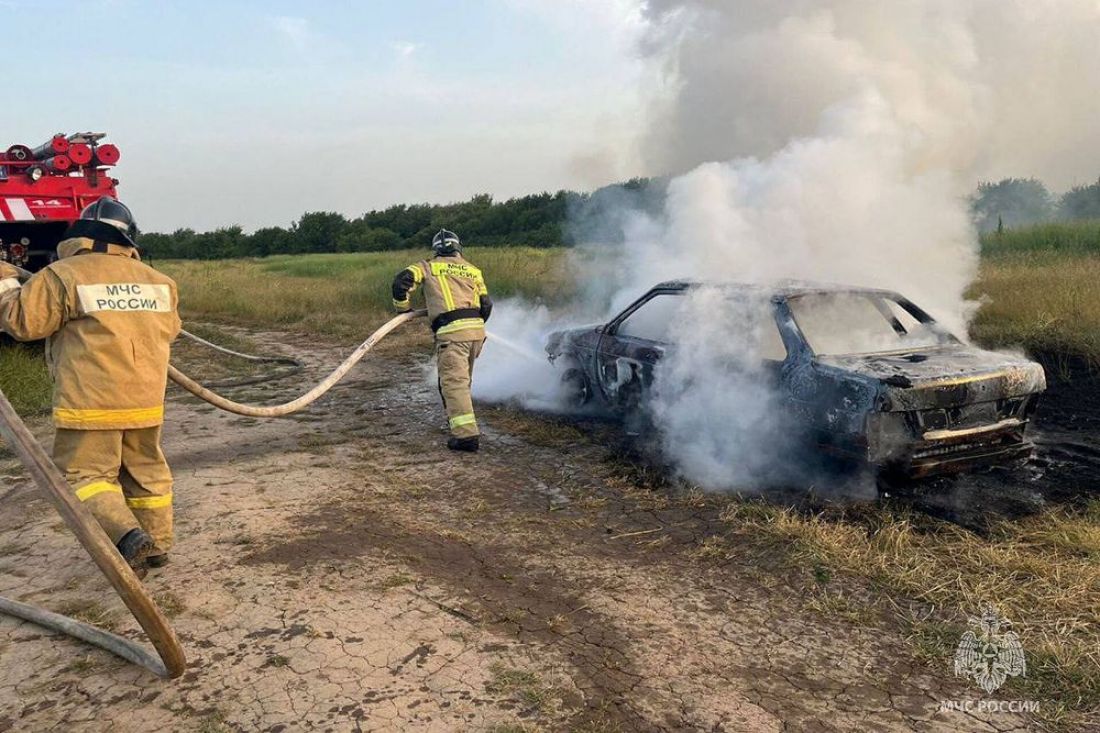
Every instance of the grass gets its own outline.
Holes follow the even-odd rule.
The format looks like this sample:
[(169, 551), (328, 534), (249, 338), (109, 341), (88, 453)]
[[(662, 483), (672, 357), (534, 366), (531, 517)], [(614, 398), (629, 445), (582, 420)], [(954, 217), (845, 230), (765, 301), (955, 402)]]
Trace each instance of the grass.
[[(833, 573), (859, 578), (877, 591), (876, 598), (906, 629), (914, 649), (945, 674), (950, 674), (954, 650), (970, 616), (978, 616), (984, 602), (994, 602), (1021, 637), (1029, 668), (1026, 677), (1014, 679), (997, 695), (1040, 700), (1043, 719), (1052, 727), (1070, 727), (1100, 713), (1100, 525), (1100, 499), (1080, 510), (1056, 510), (995, 526), (989, 537), (981, 537), (954, 525), (923, 516), (880, 509), (849, 516), (842, 512), (809, 516), (787, 509), (756, 502), (732, 501), (721, 515), (736, 546), (751, 544), (795, 567), (811, 569), (816, 583), (829, 583)], [(851, 598), (825, 593), (810, 602), (820, 610), (855, 619), (868, 617)]]
[(1032, 353), (1067, 354), (1082, 356), (1095, 365), (1100, 365), (1100, 256), (1066, 256), (1041, 253), (1024, 252), (1004, 255), (983, 262), (979, 279), (971, 289), (971, 296), (984, 302), (971, 326), (971, 334), (980, 343), (994, 347), (1020, 347)]
[(1094, 365), (1100, 365), (1100, 289), (1097, 284), (1100, 273), (1100, 220), (1068, 223), (1050, 223), (986, 234), (982, 238), (983, 258), (979, 280), (971, 287), (970, 296), (984, 302), (971, 326), (971, 335), (980, 343), (995, 347), (1019, 347), (1034, 353), (1082, 356)]
[(993, 258), (1026, 254), (1042, 254), (1062, 256), (1100, 256), (1100, 220), (1040, 224), (984, 234), (981, 238), (983, 256)]
[[(319, 333), (337, 337), (357, 337), (391, 315), (389, 286), (395, 272), (426, 255), (422, 249), (382, 253), (305, 255), (222, 261), (165, 261), (157, 265), (179, 282), (184, 318), (227, 322), (253, 327), (273, 327)], [(1095, 287), (1100, 270), (1100, 221), (1042, 225), (983, 236), (983, 262), (979, 278), (969, 295), (983, 303), (973, 323), (971, 336), (980, 344), (998, 348), (1021, 348), (1030, 352), (1067, 353), (1084, 356), (1100, 365), (1100, 288)], [(516, 295), (554, 305), (567, 301), (573, 291), (567, 250), (522, 248), (471, 248), (467, 255), (484, 270), (492, 294), (499, 299)]]
[(154, 600), (166, 617), (170, 618), (174, 618), (186, 609), (186, 603), (176, 594), (170, 591), (162, 591), (153, 595)]
[[(371, 326), (379, 325), (392, 314), (390, 285), (396, 272), (428, 255), (423, 249), (383, 253), (279, 256), (262, 259), (215, 261), (164, 261), (157, 266), (179, 282), (182, 308), (184, 318), (219, 320), (252, 326), (274, 326), (341, 337), (360, 336)], [(560, 301), (567, 293), (570, 279), (561, 249), (509, 248), (470, 248), (466, 255), (484, 271), (491, 293), (498, 299), (518, 295), (537, 301)]]
[(17, 412), (24, 416), (46, 413), (51, 405), (52, 386), (41, 350), (30, 346), (20, 345), (0, 345), (0, 388), (12, 403)]
[(118, 630), (120, 623), (118, 614), (113, 610), (107, 608), (96, 601), (81, 599), (68, 601), (62, 604), (56, 609), (56, 613), (78, 620), (107, 631), (114, 632)]
[(543, 681), (535, 672), (508, 667), (497, 662), (490, 667), (490, 679), (485, 686), (486, 692), (497, 697), (517, 700), (525, 710), (533, 712), (546, 712), (553, 707), (557, 699), (554, 689)]

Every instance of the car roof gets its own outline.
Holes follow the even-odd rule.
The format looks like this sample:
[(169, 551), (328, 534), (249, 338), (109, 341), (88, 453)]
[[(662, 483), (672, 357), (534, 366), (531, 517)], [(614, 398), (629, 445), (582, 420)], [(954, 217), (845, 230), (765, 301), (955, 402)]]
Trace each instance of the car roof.
[(811, 294), (858, 294), (886, 296), (903, 300), (901, 295), (891, 290), (837, 284), (795, 280), (782, 280), (764, 284), (723, 281), (704, 281), (689, 279), (679, 279), (659, 283), (651, 290), (688, 290), (701, 287), (713, 287), (734, 292), (755, 293), (771, 297), (788, 298)]

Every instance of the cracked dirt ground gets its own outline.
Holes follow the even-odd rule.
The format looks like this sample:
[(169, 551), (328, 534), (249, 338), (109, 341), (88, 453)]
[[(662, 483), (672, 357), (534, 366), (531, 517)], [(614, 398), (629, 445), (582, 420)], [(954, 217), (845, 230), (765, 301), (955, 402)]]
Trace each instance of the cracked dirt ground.
[[(1027, 721), (1007, 714), (987, 717), (937, 712), (940, 700), (974, 697), (973, 691), (950, 676), (950, 659), (933, 666), (916, 661), (895, 629), (877, 619), (854, 623), (809, 609), (803, 585), (750, 547), (713, 551), (723, 526), (707, 501), (632, 488), (600, 438), (562, 426), (540, 431), (537, 419), (482, 408), (485, 450), (478, 456), (450, 454), (443, 446), (443, 416), (416, 355), (406, 355), (397, 342), (368, 359), (318, 405), (295, 418), (263, 422), (221, 413), (172, 389), (164, 445), (176, 476), (177, 543), (172, 563), (146, 580), (174, 622), (191, 662), (184, 678), (166, 682), (101, 651), (0, 616), (0, 731), (449, 730), (1007, 731), (1028, 729)], [(10, 457), (0, 463), (0, 593), (110, 626), (128, 637), (141, 638), (140, 630), (46, 502)], [(309, 360), (301, 383), (314, 381), (346, 353), (302, 337), (268, 333), (270, 341)], [(229, 390), (237, 399), (268, 400), (298, 392), (299, 382)]]

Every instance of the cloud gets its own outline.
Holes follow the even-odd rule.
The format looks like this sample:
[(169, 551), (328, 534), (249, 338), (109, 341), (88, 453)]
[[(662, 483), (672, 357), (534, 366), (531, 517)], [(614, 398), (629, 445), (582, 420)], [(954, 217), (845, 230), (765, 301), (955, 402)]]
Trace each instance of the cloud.
[(268, 18), (268, 23), (292, 48), (301, 53), (308, 53), (320, 36), (312, 28), (308, 20), (304, 18), (291, 16), (273, 16)]
[(393, 41), (390, 45), (393, 50), (402, 58), (406, 58), (410, 57), (414, 54), (421, 48), (422, 44), (408, 41)]

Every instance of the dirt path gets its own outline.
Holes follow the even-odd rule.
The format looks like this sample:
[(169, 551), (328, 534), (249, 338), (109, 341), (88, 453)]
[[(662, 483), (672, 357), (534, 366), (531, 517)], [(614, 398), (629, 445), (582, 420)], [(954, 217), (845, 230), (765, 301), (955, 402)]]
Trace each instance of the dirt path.
[[(190, 657), (190, 670), (180, 681), (164, 682), (109, 656), (11, 619), (0, 617), (0, 730), (456, 730), (1025, 731), (1026, 722), (1005, 714), (986, 719), (938, 711), (939, 700), (973, 697), (973, 692), (950, 676), (949, 659), (931, 668), (915, 661), (898, 635), (873, 615), (856, 623), (808, 606), (802, 581), (751, 548), (724, 544), (718, 512), (694, 496), (669, 496), (633, 487), (600, 441), (503, 411), (481, 410), (488, 424), (483, 454), (455, 456), (443, 448), (443, 416), (418, 358), (391, 351), (368, 361), (312, 411), (291, 420), (260, 422), (228, 415), (174, 393), (169, 408), (166, 451), (175, 470), (178, 542), (173, 563), (146, 580), (172, 615)], [(133, 622), (53, 513), (10, 460), (1, 464), (0, 593), (92, 619), (137, 638)], [(309, 356), (308, 382), (339, 360), (342, 350), (324, 347)], [(285, 385), (236, 390), (235, 396), (267, 400), (296, 390)], [(278, 334), (287, 352), (309, 354), (316, 344)]]

